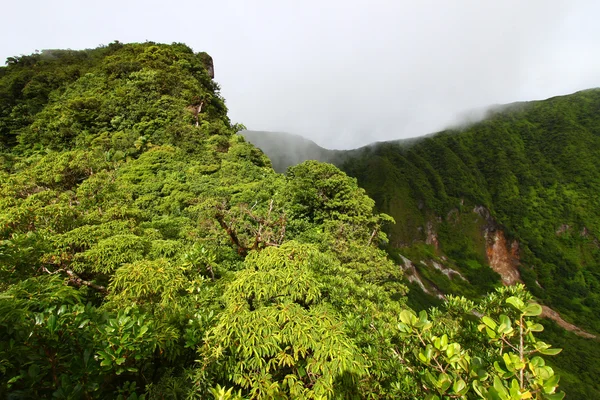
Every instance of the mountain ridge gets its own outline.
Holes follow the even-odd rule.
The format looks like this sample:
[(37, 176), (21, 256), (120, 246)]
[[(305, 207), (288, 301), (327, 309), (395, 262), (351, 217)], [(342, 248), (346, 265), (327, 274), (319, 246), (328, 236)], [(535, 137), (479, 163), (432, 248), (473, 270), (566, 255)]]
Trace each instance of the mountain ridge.
[(368, 148), (386, 143), (392, 143), (402, 145), (409, 145), (427, 136), (404, 139), (400, 139), (374, 142), (354, 149), (343, 150), (337, 149), (330, 149), (320, 146), (315, 142), (300, 135), (285, 132), (263, 131), (244, 130), (237, 133), (244, 137), (251, 143), (262, 150), (271, 160), (273, 167), (276, 172), (283, 173), (291, 166), (296, 165), (308, 160), (312, 160), (340, 165), (348, 159)]

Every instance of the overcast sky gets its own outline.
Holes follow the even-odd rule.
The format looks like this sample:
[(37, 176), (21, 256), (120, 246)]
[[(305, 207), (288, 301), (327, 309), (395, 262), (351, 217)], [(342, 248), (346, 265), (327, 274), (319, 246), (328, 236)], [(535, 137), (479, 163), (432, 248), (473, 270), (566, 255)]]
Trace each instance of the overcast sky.
[(457, 121), (466, 111), (496, 104), (550, 97), (600, 85), (600, 0), (463, 0), (363, 1), (351, 0), (157, 1), (94, 1), (30, 0), (3, 4), (0, 19), (0, 59), (48, 48), (91, 48), (117, 40), (124, 42), (184, 42), (197, 51), (206, 51), (214, 57), (216, 78), (220, 84), (233, 121), (245, 124), (249, 129), (285, 131), (300, 134), (330, 148), (352, 148), (375, 141), (418, 136), (439, 130)]

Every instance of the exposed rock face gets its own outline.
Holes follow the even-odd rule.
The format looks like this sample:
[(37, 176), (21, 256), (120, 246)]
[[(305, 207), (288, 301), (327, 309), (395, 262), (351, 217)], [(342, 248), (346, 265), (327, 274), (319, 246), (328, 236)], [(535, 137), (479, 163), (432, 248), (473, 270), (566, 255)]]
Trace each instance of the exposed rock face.
[(584, 226), (581, 231), (580, 234), (580, 236), (586, 238), (591, 239), (594, 245), (598, 248), (600, 248), (600, 242), (596, 237), (592, 236), (590, 232), (587, 227)]
[(438, 239), (437, 234), (431, 221), (428, 221), (426, 227), (426, 244), (431, 245), (433, 245), (436, 250), (440, 249), (439, 248), (439, 243)]
[[(484, 228), (484, 233), (486, 240), (486, 251), (488, 260), (492, 269), (500, 275), (504, 285), (513, 285), (519, 282), (522, 282), (518, 271), (518, 267), (520, 263), (519, 254), (519, 246), (517, 241), (513, 241), (509, 247), (503, 232), (493, 218), (488, 210), (482, 206), (477, 206), (473, 211), (486, 220)], [(541, 317), (550, 319), (554, 321), (563, 328), (585, 338), (596, 339), (597, 337), (566, 321), (561, 317), (559, 313), (547, 306), (543, 305)], [(569, 231), (571, 228), (568, 224), (564, 224), (559, 227), (555, 233), (559, 235)], [(588, 234), (588, 230), (584, 227), (581, 233), (582, 236)], [(539, 282), (535, 281), (540, 288)]]
[(202, 52), (203, 53), (199, 53), (202, 59), (204, 65), (211, 79), (214, 79), (214, 66), (213, 59), (208, 53)]
[(453, 269), (440, 264), (432, 260), (432, 264), (434, 268), (441, 272), (445, 275), (450, 279), (453, 279), (455, 276), (460, 278), (463, 280), (468, 282), (468, 280), (459, 272)]
[(512, 285), (521, 281), (520, 275), (518, 269), (520, 263), (519, 254), (519, 246), (517, 241), (513, 241), (509, 246), (503, 232), (500, 227), (491, 215), (488, 209), (482, 206), (476, 206), (473, 211), (482, 217), (486, 221), (483, 230), (484, 236), (486, 240), (486, 254), (491, 268), (500, 275), (504, 285)]
[(570, 230), (572, 228), (567, 224), (563, 224), (555, 231), (556, 235), (560, 235)]
[(400, 256), (404, 262), (403, 269), (405, 275), (409, 282), (418, 284), (422, 291), (430, 295), (433, 295), (441, 299), (445, 299), (444, 298), (443, 294), (436, 290), (430, 290), (424, 285), (423, 280), (416, 269), (415, 265), (407, 258), (401, 255)]
[(484, 231), (485, 235), (486, 234), (490, 231), (494, 231), (498, 229), (498, 225), (493, 218), (490, 213), (488, 209), (481, 205), (479, 206), (474, 207), (473, 212), (477, 214), (485, 220)]
[(207, 68), (208, 73), (212, 80), (215, 76), (214, 69), (214, 64), (212, 63), (212, 59), (211, 57), (211, 61)]
[(508, 286), (513, 285), (521, 281), (520, 275), (518, 271), (519, 259), (518, 253), (519, 249), (517, 241), (513, 241), (509, 247), (502, 231), (497, 230), (486, 235), (487, 245), (486, 251), (490, 267), (501, 276), (503, 284)]
[(567, 330), (573, 332), (581, 337), (593, 339), (598, 338), (594, 335), (589, 333), (574, 325), (563, 320), (559, 313), (550, 308), (546, 306), (542, 306), (542, 312), (541, 316), (550, 319), (554, 320), (558, 325)]

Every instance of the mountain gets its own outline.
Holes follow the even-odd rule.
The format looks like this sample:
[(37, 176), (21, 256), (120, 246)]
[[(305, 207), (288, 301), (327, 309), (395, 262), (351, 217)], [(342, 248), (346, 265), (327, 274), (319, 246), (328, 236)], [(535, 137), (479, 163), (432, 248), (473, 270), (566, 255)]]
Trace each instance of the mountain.
[[(182, 44), (116, 43), (82, 51), (54, 50), (9, 59), (0, 75), (0, 398), (213, 398), (226, 399), (349, 398), (563, 398), (552, 357), (572, 394), (593, 396), (597, 365), (590, 363), (586, 372), (571, 360), (594, 356), (595, 348), (550, 324), (545, 331), (538, 317), (557, 309), (586, 331), (595, 332), (594, 289), (597, 225), (594, 220), (597, 93), (584, 94), (570, 103), (539, 107), (543, 114), (515, 114), (499, 125), (492, 120), (489, 130), (444, 134), (408, 145), (389, 142), (345, 153), (337, 160), (355, 179), (328, 162), (305, 161), (277, 174), (266, 154), (236, 133), (243, 127), (230, 122), (211, 58)], [(503, 286), (491, 266), (505, 266), (528, 285)], [(567, 338), (573, 350), (562, 353), (549, 343)], [(525, 144), (509, 152), (521, 132), (529, 133)], [(574, 296), (563, 301), (558, 276)], [(549, 130), (559, 137), (557, 144), (543, 138)], [(589, 166), (589, 173), (577, 180), (581, 166)], [(513, 118), (529, 121), (514, 129)], [(497, 145), (509, 155), (500, 160)], [(529, 196), (521, 207), (520, 194)], [(534, 220), (533, 210), (545, 216)], [(407, 298), (407, 283), (414, 294)]]
[[(518, 269), (519, 276), (536, 295), (570, 315), (570, 319), (600, 333), (599, 314), (593, 311), (598, 304), (598, 281), (600, 221), (597, 216), (600, 205), (597, 195), (600, 185), (600, 90), (588, 90), (571, 95), (502, 108), (483, 121), (459, 131), (444, 131), (405, 147), (387, 142), (372, 146), (342, 165), (345, 171), (358, 179), (359, 184), (374, 198), (379, 209), (393, 216), (398, 223), (389, 229), (391, 246), (401, 250), (421, 243), (457, 260), (493, 263), (490, 254), (492, 244), (502, 242), (505, 248), (513, 246), (511, 260)], [(463, 236), (469, 232), (473, 233), (467, 243), (456, 244), (456, 235)], [(487, 237), (487, 241), (476, 243), (482, 231)], [(461, 269), (466, 273), (469, 269), (466, 265)]]
[[(600, 204), (598, 195), (600, 188), (600, 90), (594, 89), (536, 102), (520, 103), (499, 108), (484, 120), (461, 130), (444, 131), (406, 147), (388, 143), (376, 145), (341, 166), (348, 174), (357, 178), (359, 183), (376, 202), (378, 209), (394, 217), (397, 223), (390, 228), (390, 252), (409, 257), (416, 270), (412, 279), (422, 284), (429, 293), (458, 293), (471, 296), (497, 279), (497, 273), (504, 283), (524, 282), (535, 296), (561, 314), (563, 318), (597, 337), (600, 332)], [(563, 340), (560, 344), (567, 349), (561, 361), (563, 366), (576, 365), (580, 377), (597, 390), (593, 375), (586, 372), (598, 368), (596, 342), (590, 341), (577, 351), (571, 351), (573, 341)], [(587, 362), (567, 358), (569, 353), (584, 357)], [(576, 379), (568, 389), (581, 386)]]
[(289, 166), (297, 165), (306, 160), (315, 160), (323, 162), (332, 162), (340, 155), (344, 153), (343, 151), (326, 149), (319, 146), (316, 143), (301, 136), (288, 133), (246, 130), (239, 133), (255, 146), (261, 149), (271, 160), (274, 170), (281, 173), (285, 172)]
[[(282, 132), (259, 131), (245, 130), (238, 133), (246, 138), (246, 140), (262, 150), (270, 159), (275, 171), (284, 174), (288, 167), (296, 165), (308, 160), (313, 160), (341, 165), (347, 160), (361, 154), (368, 148), (376, 145), (375, 143), (361, 148), (349, 150), (332, 150), (321, 147), (314, 142), (299, 135)], [(388, 142), (389, 143), (394, 143), (400, 146), (406, 146), (418, 139), (401, 139)]]
[[(600, 367), (596, 339), (600, 330), (600, 200), (600, 89), (593, 89), (542, 101), (519, 103), (494, 107), (484, 120), (460, 129), (446, 131), (408, 142), (382, 142), (324, 159), (336, 164), (357, 181), (375, 201), (378, 210), (392, 216), (397, 222), (386, 229), (389, 236), (388, 253), (404, 266), (411, 289), (408, 299), (415, 308), (438, 304), (440, 299), (452, 293), (477, 298), (497, 284), (525, 283), (528, 289), (547, 306), (545, 314), (583, 337), (576, 339), (570, 334), (559, 335), (553, 327), (553, 342), (558, 342), (568, 350), (560, 358), (562, 365), (577, 370), (578, 378), (566, 377), (569, 392), (583, 398), (600, 389), (595, 382), (594, 376)], [(269, 157), (277, 158), (278, 140), (286, 141), (273, 134), (270, 147), (265, 151)], [(580, 378), (593, 389), (586, 393), (578, 391), (581, 384)]]

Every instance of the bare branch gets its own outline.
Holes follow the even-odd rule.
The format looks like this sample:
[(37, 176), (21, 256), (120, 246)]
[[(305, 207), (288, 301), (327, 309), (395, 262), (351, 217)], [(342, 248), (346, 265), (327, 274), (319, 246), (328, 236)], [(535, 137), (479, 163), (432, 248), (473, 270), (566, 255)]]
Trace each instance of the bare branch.
[(222, 228), (226, 231), (230, 238), (233, 244), (237, 246), (238, 250), (238, 254), (245, 256), (247, 253), (248, 249), (240, 243), (240, 241), (234, 229), (225, 222), (225, 218), (224, 207), (218, 205), (217, 209), (216, 218)]
[(372, 243), (374, 238), (378, 232), (378, 229), (374, 229), (372, 233), (368, 242), (368, 246), (370, 246)]
[(104, 286), (98, 285), (92, 282), (84, 280), (71, 270), (69, 269), (64, 269), (62, 270), (68, 274), (70, 278), (69, 281), (73, 283), (79, 287), (80, 286), (84, 285), (92, 288), (103, 293), (104, 294), (108, 294), (108, 291)]
[(75, 272), (70, 269), (65, 267), (52, 272), (45, 266), (42, 266), (41, 269), (46, 273), (52, 275), (62, 272), (65, 272), (69, 277), (69, 282), (72, 283), (78, 287), (83, 286), (87, 286), (92, 288), (104, 294), (108, 294), (108, 290), (104, 286), (98, 285), (90, 281), (85, 280), (79, 277)]
[(232, 242), (238, 249), (238, 254), (245, 255), (251, 250), (258, 250), (265, 247), (278, 246), (282, 243), (285, 237), (286, 227), (286, 218), (284, 213), (278, 214), (275, 210), (275, 204), (273, 199), (271, 199), (267, 210), (260, 215), (260, 210), (254, 210), (258, 203), (256, 202), (250, 207), (246, 204), (239, 204), (238, 209), (242, 215), (236, 214), (236, 210), (232, 209), (227, 209), (225, 204), (217, 206), (216, 218), (220, 225), (228, 234)]

